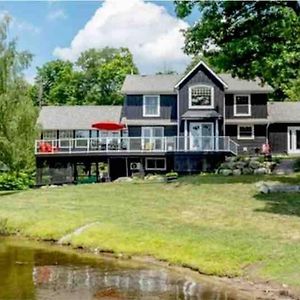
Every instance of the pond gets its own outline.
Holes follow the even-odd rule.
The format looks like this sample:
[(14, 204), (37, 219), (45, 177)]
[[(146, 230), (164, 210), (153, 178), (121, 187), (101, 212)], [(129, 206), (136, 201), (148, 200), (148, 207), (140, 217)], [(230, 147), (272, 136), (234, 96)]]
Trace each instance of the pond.
[(246, 299), (235, 295), (234, 291), (214, 285), (210, 282), (194, 280), (191, 276), (177, 272), (155, 265), (98, 256), (47, 244), (9, 238), (0, 238), (0, 299), (54, 299), (63, 300), (100, 299), (104, 300), (149, 299), (199, 299), (203, 300), (224, 299)]

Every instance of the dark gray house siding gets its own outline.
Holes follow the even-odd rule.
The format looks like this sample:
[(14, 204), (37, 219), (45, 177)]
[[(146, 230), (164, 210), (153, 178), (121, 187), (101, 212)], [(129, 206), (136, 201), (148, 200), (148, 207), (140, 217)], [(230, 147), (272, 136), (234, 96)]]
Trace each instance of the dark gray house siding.
[[(256, 150), (257, 149), (261, 149), (263, 144), (266, 143), (266, 125), (254, 125), (254, 135), (255, 135), (254, 139), (245, 140), (237, 138), (237, 125), (226, 125), (226, 136), (228, 136), (234, 141), (239, 144), (239, 146), (238, 150), (240, 154), (254, 154)], [(244, 147), (248, 149), (245, 151)]]
[(269, 141), (273, 153), (287, 153), (288, 147), (287, 148), (288, 136), (288, 127), (291, 126), (299, 126), (299, 122), (298, 124), (292, 123), (287, 124), (285, 123), (277, 123), (275, 124), (270, 124), (269, 129)]
[(209, 85), (214, 87), (214, 109), (219, 113), (223, 115), (224, 90), (224, 88), (220, 82), (203, 66), (201, 66), (193, 73), (180, 85), (179, 90), (179, 117), (183, 114), (189, 109), (188, 104), (189, 106), (189, 87), (198, 84), (204, 84)]
[[(227, 119), (238, 118), (267, 118), (268, 113), (267, 112), (267, 108), (268, 94), (252, 94), (250, 95), (251, 103), (251, 116), (237, 116), (239, 117), (234, 116), (234, 94), (226, 94), (225, 97), (225, 116)], [(243, 94), (244, 93), (237, 93), (239, 94)], [(248, 94), (246, 93), (245, 93), (246, 96)]]
[[(126, 95), (124, 103), (123, 116), (129, 119), (150, 119), (147, 117), (143, 117), (143, 95)], [(160, 95), (160, 116), (155, 118), (160, 119), (164, 119), (177, 120), (177, 95)]]

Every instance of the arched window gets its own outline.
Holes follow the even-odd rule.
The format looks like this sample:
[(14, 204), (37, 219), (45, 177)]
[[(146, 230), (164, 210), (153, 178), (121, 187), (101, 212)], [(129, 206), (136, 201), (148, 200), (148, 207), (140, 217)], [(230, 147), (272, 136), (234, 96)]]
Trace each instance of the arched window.
[(189, 108), (196, 109), (213, 108), (214, 106), (214, 90), (212, 86), (204, 85), (195, 85), (190, 87), (189, 88)]

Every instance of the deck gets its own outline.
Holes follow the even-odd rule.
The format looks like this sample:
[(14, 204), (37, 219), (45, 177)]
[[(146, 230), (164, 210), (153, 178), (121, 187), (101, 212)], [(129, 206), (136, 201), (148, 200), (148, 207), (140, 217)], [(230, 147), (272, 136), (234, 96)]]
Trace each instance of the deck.
[(51, 155), (55, 156), (72, 155), (93, 155), (102, 154), (119, 155), (138, 154), (155, 155), (168, 153), (187, 152), (189, 153), (224, 152), (237, 155), (238, 151), (238, 144), (226, 136), (218, 137), (194, 137), (172, 136), (170, 137), (121, 137), (99, 138), (82, 138), (66, 139), (44, 140), (36, 140), (35, 145), (35, 154), (38, 156), (46, 156)]

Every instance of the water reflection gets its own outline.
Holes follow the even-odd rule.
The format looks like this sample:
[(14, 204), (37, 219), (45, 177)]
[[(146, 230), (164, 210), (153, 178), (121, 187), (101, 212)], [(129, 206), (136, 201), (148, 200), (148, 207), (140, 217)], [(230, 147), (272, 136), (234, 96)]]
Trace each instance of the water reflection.
[(97, 259), (89, 257), (82, 257), (72, 252), (66, 252), (38, 247), (31, 247), (27, 242), (25, 246), (20, 242), (9, 240), (0, 240), (0, 299), (62, 299), (66, 300), (93, 299), (143, 299), (147, 300), (154, 299), (179, 299), (224, 300), (237, 299), (232, 293), (204, 283), (198, 283), (188, 278), (183, 278), (170, 273), (164, 269), (158, 268), (133, 265), (126, 262), (104, 259)]

